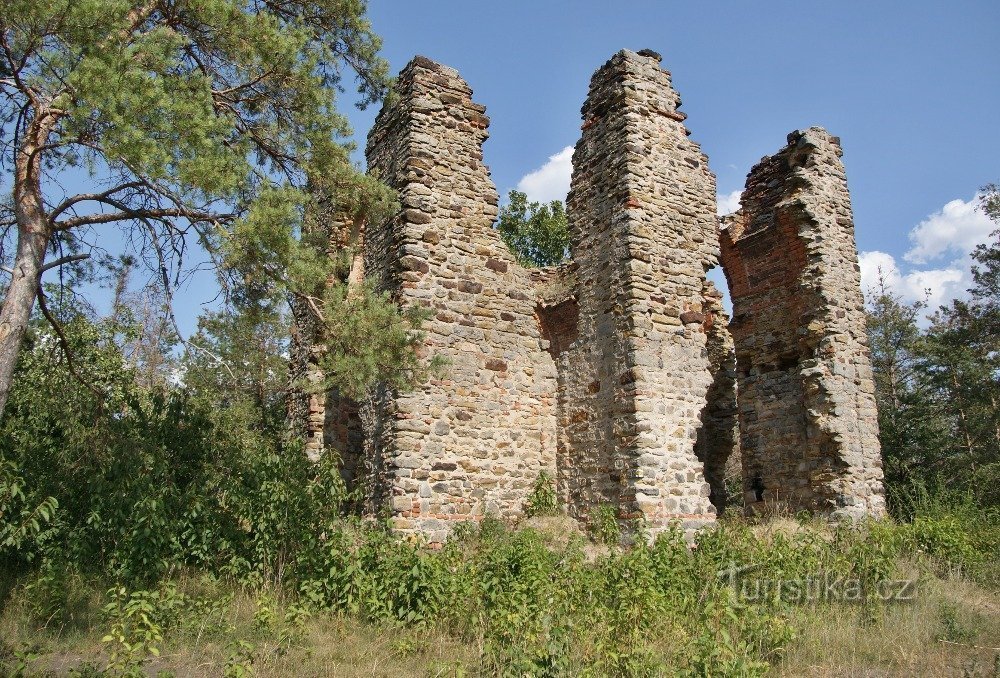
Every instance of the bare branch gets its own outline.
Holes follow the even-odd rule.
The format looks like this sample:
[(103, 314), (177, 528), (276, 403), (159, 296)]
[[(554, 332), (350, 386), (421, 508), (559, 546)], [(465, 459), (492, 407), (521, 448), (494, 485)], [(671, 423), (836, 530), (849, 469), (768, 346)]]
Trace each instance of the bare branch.
[[(61, 222), (57, 222), (53, 225), (55, 230), (62, 231), (85, 225), (94, 225), (129, 220), (160, 220), (168, 218), (186, 218), (190, 220), (212, 221), (225, 219), (232, 215), (221, 215), (182, 208), (132, 209), (123, 206), (121, 212), (103, 213), (73, 217)], [(112, 203), (107, 198), (100, 202)]]
[(69, 255), (61, 257), (44, 265), (40, 268), (39, 275), (53, 268), (72, 262), (85, 260), (90, 258), (91, 254), (78, 254), (76, 255)]
[(25, 94), (32, 106), (38, 106), (37, 92), (23, 81), (20, 75), (21, 70), (24, 66), (26, 59), (18, 63), (14, 56), (7, 39), (5, 31), (0, 31), (0, 46), (8, 63), (10, 64), (10, 75), (17, 89)]
[(71, 349), (67, 338), (62, 327), (50, 311), (47, 305), (46, 295), (40, 287), (37, 294), (39, 308), (46, 319), (52, 328), (56, 333), (60, 344), (67, 359), (67, 366), (71, 374), (75, 379), (89, 390), (100, 399), (99, 405), (103, 407), (103, 400), (104, 394), (98, 389), (81, 376), (77, 370)]
[(166, 259), (162, 249), (156, 238), (156, 233), (152, 231), (151, 225), (146, 222), (147, 227), (150, 231), (151, 242), (160, 264), (159, 271), (163, 288), (163, 292), (166, 302), (164, 306), (173, 330), (179, 341), (189, 347), (210, 357), (215, 365), (220, 366), (225, 369), (231, 379), (236, 380), (236, 376), (231, 367), (220, 356), (190, 340), (184, 338), (173, 310), (173, 289), (167, 272)]
[(297, 292), (293, 292), (294, 296), (305, 301), (315, 316), (321, 323), (325, 323), (326, 321), (325, 317), (321, 310), (317, 304), (318, 299), (309, 295)]
[(100, 193), (80, 193), (63, 200), (60, 204), (53, 208), (50, 213), (50, 223), (55, 224), (57, 217), (71, 207), (81, 202), (94, 201), (103, 201), (112, 196), (116, 193), (131, 188), (140, 188), (146, 184), (141, 181), (132, 181), (124, 183)]
[(274, 73), (273, 69), (262, 73), (257, 77), (249, 81), (220, 90), (212, 90), (212, 97), (224, 97), (228, 98), (228, 95), (239, 91), (243, 89), (251, 88), (257, 84), (258, 84)]

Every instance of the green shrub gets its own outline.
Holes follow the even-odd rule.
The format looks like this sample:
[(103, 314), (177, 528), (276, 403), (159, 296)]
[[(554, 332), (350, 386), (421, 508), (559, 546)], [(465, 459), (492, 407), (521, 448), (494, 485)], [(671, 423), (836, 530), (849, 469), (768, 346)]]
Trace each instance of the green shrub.
[(555, 514), (559, 512), (559, 504), (554, 480), (548, 472), (543, 470), (539, 474), (525, 504), (524, 513), (526, 517)]
[(622, 534), (616, 508), (610, 504), (600, 504), (592, 509), (588, 517), (588, 532), (597, 543), (609, 546), (616, 546), (621, 542)]

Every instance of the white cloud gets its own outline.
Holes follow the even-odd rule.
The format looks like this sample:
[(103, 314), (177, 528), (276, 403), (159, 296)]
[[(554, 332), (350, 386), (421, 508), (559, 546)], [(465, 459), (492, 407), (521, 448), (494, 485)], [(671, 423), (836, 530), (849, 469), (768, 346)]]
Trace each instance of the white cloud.
[(952, 299), (962, 296), (969, 285), (971, 277), (967, 260), (958, 259), (943, 268), (915, 270), (902, 273), (894, 257), (890, 254), (879, 251), (870, 251), (859, 254), (859, 263), (861, 268), (862, 288), (867, 295), (878, 289), (880, 275), (887, 290), (900, 296), (905, 302), (926, 301), (931, 312)]
[(525, 193), (530, 201), (545, 203), (554, 200), (565, 201), (570, 188), (573, 147), (567, 146), (556, 154), (552, 155), (544, 165), (521, 178), (517, 185), (517, 190)]
[(996, 224), (977, 209), (978, 195), (969, 200), (956, 199), (949, 202), (940, 210), (930, 215), (911, 230), (908, 237), (913, 246), (901, 257), (908, 265), (905, 272), (892, 254), (878, 251), (863, 252), (859, 255), (862, 277), (862, 286), (867, 296), (876, 287), (880, 273), (887, 290), (899, 295), (905, 301), (927, 301), (929, 313), (954, 299), (965, 297), (972, 282), (970, 252), (979, 244), (987, 241)]
[(983, 212), (977, 209), (978, 196), (968, 201), (958, 199), (950, 201), (940, 210), (932, 214), (918, 224), (908, 235), (913, 246), (903, 256), (906, 261), (913, 264), (925, 264), (948, 253), (960, 256), (966, 256), (979, 244), (985, 242), (996, 226)]
[(880, 274), (887, 290), (899, 295), (905, 301), (927, 301), (929, 314), (956, 298), (965, 298), (972, 283), (970, 253), (978, 244), (986, 242), (997, 225), (977, 209), (979, 197), (975, 196), (970, 200), (955, 199), (923, 220), (911, 230), (908, 236), (912, 245), (902, 258), (908, 265), (904, 271), (893, 255), (878, 251), (862, 252), (859, 256), (863, 290), (868, 297), (877, 286)]
[(727, 194), (718, 196), (717, 201), (717, 212), (719, 216), (727, 215), (737, 211), (740, 207), (741, 190), (736, 190)]

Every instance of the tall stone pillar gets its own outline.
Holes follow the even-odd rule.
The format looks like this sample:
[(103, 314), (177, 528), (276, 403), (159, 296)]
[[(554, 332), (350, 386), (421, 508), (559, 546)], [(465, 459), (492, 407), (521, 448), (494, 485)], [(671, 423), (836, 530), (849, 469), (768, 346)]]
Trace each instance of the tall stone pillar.
[(789, 134), (787, 147), (757, 164), (749, 173), (739, 212), (727, 218), (721, 235), (722, 257), (735, 311), (731, 326), (736, 346), (742, 454), (747, 507), (758, 511), (771, 504), (793, 511), (806, 510), (836, 516), (881, 516), (885, 510), (877, 416), (851, 207), (839, 140), (818, 127)]
[(492, 226), (497, 214), (498, 196), (481, 153), (489, 122), (483, 107), (473, 102), (471, 89), (454, 70), (418, 56), (401, 71), (394, 96), (379, 115), (368, 138), (367, 154), (369, 169), (398, 192), (402, 210), (386, 223), (369, 225), (366, 233), (365, 272), (403, 304), (427, 308), (425, 354), (442, 356), (447, 362), (441, 374), (409, 393), (377, 392), (362, 414), (366, 429), (364, 468), (370, 511), (389, 510), (396, 531), (426, 534), (432, 543), (442, 541), (455, 521), (477, 519), (490, 512), (507, 517), (518, 516), (541, 470), (555, 473), (556, 434), (555, 417), (556, 368), (536, 321), (532, 280), (501, 241)]
[[(333, 389), (324, 389), (322, 385), (326, 377), (321, 367), (321, 361), (327, 349), (322, 324), (304, 300), (295, 297), (291, 304), (291, 340), (289, 362), (289, 385), (286, 403), (288, 425), (292, 435), (302, 440), (307, 456), (314, 462), (331, 450), (339, 455), (345, 479), (350, 487), (361, 443), (361, 431), (356, 404)], [(339, 284), (355, 285), (362, 281), (363, 224), (361, 220), (344, 215), (335, 208), (333, 199), (327, 197), (313, 206), (307, 217), (303, 235), (325, 245), (327, 256), (337, 264), (326, 281), (327, 287)]]
[(572, 513), (583, 519), (598, 504), (612, 504), (620, 518), (644, 518), (653, 535), (675, 519), (690, 530), (716, 518), (709, 487), (695, 449), (708, 391), (713, 381), (711, 361), (706, 350), (711, 313), (705, 272), (718, 263), (715, 179), (699, 146), (688, 139), (679, 97), (655, 52), (619, 52), (594, 74), (583, 110), (582, 136), (575, 149), (572, 186), (568, 201), (572, 256), (577, 268), (578, 338), (560, 357), (562, 370), (560, 477)]

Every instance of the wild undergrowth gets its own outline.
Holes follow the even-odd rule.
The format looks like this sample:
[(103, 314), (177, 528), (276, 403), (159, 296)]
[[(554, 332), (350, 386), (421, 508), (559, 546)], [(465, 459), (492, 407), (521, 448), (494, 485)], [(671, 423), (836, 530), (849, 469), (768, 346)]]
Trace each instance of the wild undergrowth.
[[(21, 356), (18, 383), (0, 427), (0, 675), (265, 675), (754, 676), (777, 670), (797, 675), (824, 665), (851, 665), (861, 674), (888, 662), (910, 673), (924, 648), (965, 652), (1000, 646), (995, 600), (1000, 522), (996, 510), (968, 496), (917, 487), (891, 494), (894, 520), (838, 526), (794, 517), (758, 522), (727, 517), (689, 543), (678, 527), (652, 535), (646, 525), (623, 524), (610, 506), (595, 506), (584, 531), (562, 513), (551, 477), (540, 476), (518, 526), (486, 516), (477, 524), (459, 526), (443, 548), (433, 549), (391, 535), (382, 525), (345, 518), (342, 508), (351, 504), (332, 455), (315, 464), (283, 437), (281, 400), (199, 390), (197, 364), (187, 367), (185, 388), (159, 390), (141, 385), (103, 328), (83, 323), (68, 330), (90, 379), (108, 395), (98, 398), (67, 374), (56, 346), (42, 337)], [(891, 637), (893, 650), (877, 643)]]
[[(880, 634), (932, 594), (945, 578), (966, 581), (994, 556), (979, 539), (981, 529), (957, 522), (955, 516), (927, 515), (906, 524), (882, 522), (836, 527), (790, 520), (759, 524), (727, 519), (689, 545), (678, 528), (627, 548), (606, 548), (595, 554), (590, 539), (576, 531), (567, 541), (532, 527), (511, 528), (490, 517), (477, 526), (463, 526), (443, 548), (434, 551), (395, 537), (376, 526), (341, 521), (297, 559), (293, 574), (280, 583), (248, 583), (187, 568), (152, 584), (83, 576), (72, 567), (49, 564), (11, 583), (0, 637), (22, 638), (0, 644), (4, 669), (19, 676), (43, 670), (56, 648), (89, 647), (72, 669), (125, 676), (174, 668), (181, 648), (201, 647), (220, 674), (233, 675), (300, 675), (307, 665), (287, 666), (290, 656), (312, 657), (317, 629), (351, 625), (394, 640), (383, 649), (388, 662), (435, 654), (433, 648), (452, 647), (447, 656), (425, 662), (449, 675), (674, 675), (729, 676), (763, 675), (807, 654), (810, 633), (823, 634), (848, 623), (860, 634)], [(934, 601), (933, 633), (943, 641), (975, 646), (979, 633), (960, 604)], [(30, 626), (43, 641), (28, 642), (23, 633)]]

